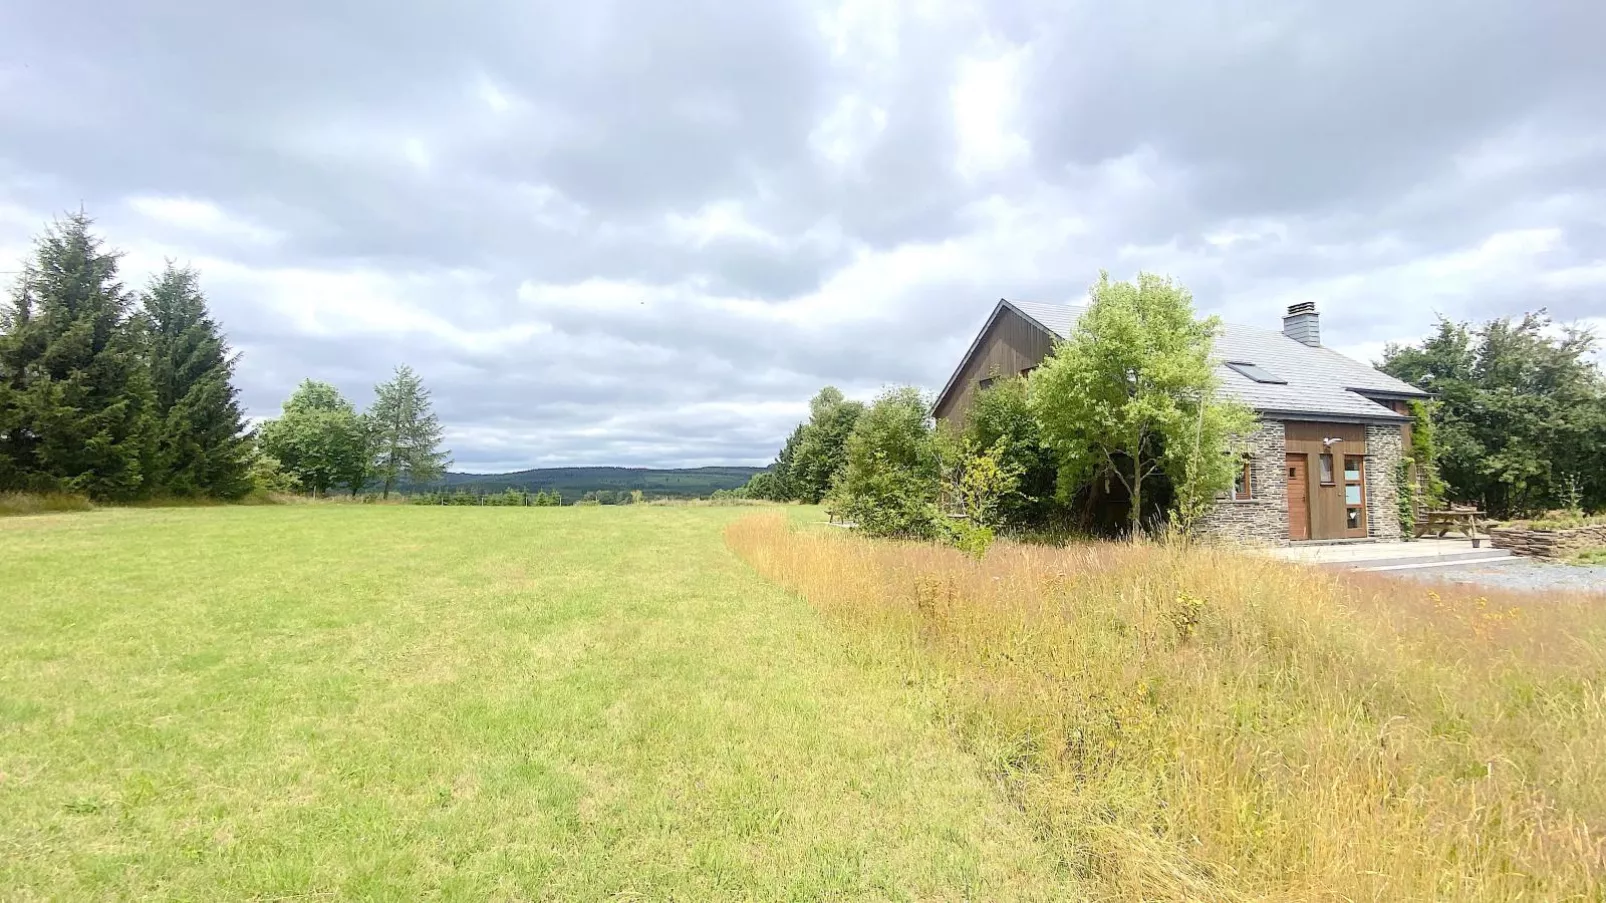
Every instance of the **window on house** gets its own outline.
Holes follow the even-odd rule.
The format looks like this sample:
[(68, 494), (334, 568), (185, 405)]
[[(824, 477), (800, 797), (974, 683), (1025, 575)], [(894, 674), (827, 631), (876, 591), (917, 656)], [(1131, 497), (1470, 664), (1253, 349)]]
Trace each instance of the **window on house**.
[(1361, 530), (1364, 525), (1365, 489), (1363, 458), (1359, 456), (1345, 456), (1344, 461), (1346, 524), (1348, 530)]
[(1323, 485), (1334, 485), (1334, 462), (1333, 455), (1329, 453), (1319, 454), (1319, 465), (1320, 483)]
[(1036, 370), (1037, 366), (1032, 366), (1021, 369), (1018, 374), (1022, 377), (1026, 377)]
[(1234, 500), (1248, 500), (1253, 498), (1253, 465), (1251, 460), (1244, 459), (1234, 476), (1234, 483), (1230, 498)]
[(1238, 373), (1258, 383), (1273, 384), (1286, 384), (1286, 380), (1275, 375), (1253, 363), (1245, 361), (1227, 361), (1226, 366)]
[(981, 379), (979, 382), (979, 389), (984, 390), (991, 388), (996, 382), (996, 377), (987, 377)]

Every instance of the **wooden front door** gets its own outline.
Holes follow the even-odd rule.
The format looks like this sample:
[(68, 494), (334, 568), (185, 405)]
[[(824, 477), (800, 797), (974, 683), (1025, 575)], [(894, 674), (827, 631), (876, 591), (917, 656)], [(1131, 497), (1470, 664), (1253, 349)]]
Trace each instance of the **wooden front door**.
[(1307, 470), (1308, 458), (1306, 454), (1286, 454), (1287, 486), (1289, 526), (1289, 538), (1296, 541), (1308, 540), (1310, 536), (1309, 491)]

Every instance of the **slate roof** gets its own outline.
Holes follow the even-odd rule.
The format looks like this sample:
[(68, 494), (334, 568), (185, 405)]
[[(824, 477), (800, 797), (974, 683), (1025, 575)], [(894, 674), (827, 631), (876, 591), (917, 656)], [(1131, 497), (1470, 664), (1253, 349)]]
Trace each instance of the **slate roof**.
[[(1326, 347), (1313, 347), (1291, 339), (1278, 330), (1224, 323), (1213, 348), (1222, 389), (1264, 415), (1290, 415), (1343, 420), (1407, 420), (1366, 395), (1385, 398), (1427, 398), (1428, 393)], [(1061, 339), (1068, 338), (1086, 305), (1070, 305), (1001, 301), (1000, 306), (1007, 306)], [(1259, 383), (1224, 365), (1226, 361), (1250, 362), (1284, 380), (1285, 384)]]

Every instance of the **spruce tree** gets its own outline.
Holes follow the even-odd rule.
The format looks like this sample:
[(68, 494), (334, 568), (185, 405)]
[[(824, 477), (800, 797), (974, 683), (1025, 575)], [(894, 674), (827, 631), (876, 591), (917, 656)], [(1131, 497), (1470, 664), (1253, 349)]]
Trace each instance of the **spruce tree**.
[(25, 269), (7, 315), (4, 370), (8, 385), (4, 431), (14, 482), (25, 488), (53, 487), (118, 500), (136, 495), (144, 488), (146, 463), (150, 450), (152, 393), (137, 326), (130, 321), (131, 298), (117, 280), (118, 256), (90, 232), (91, 219), (81, 212), (54, 223), (36, 242), (34, 258)]
[(148, 336), (150, 369), (156, 407), (155, 488), (174, 495), (237, 498), (249, 490), (248, 465), (249, 452), (244, 420), (232, 378), (235, 360), (217, 323), (211, 317), (195, 271), (169, 264), (153, 281), (142, 299)]
[(27, 343), (37, 344), (40, 334), (29, 327), (34, 307), (33, 284), (31, 268), (24, 271), (15, 284), (9, 302), (0, 309), (0, 490), (27, 489), (31, 477), (37, 478), (37, 439), (26, 426), (22, 405), (24, 362), (37, 355)]
[(369, 414), (375, 436), (374, 470), (382, 485), (382, 493), (385, 499), (403, 478), (413, 484), (432, 482), (444, 471), (447, 455), (438, 449), (443, 435), (439, 422), (431, 407), (430, 396), (421, 379), (411, 368), (404, 364), (396, 369), (393, 379), (376, 387), (376, 397)]

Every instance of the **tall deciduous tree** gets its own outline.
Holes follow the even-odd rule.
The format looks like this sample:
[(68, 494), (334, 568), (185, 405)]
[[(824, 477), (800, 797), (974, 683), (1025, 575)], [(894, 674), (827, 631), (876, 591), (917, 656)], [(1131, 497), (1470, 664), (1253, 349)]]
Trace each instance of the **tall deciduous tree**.
[(249, 491), (249, 446), (236, 389), (232, 383), (235, 360), (217, 323), (211, 318), (195, 272), (169, 263), (144, 294), (143, 305), (149, 340), (149, 361), (156, 408), (155, 482), (160, 490), (181, 496), (196, 495), (236, 498)]
[(1606, 446), (1606, 379), (1591, 358), (1597, 339), (1588, 329), (1555, 328), (1542, 310), (1519, 319), (1497, 318), (1477, 327), (1441, 319), (1434, 333), (1417, 346), (1389, 345), (1380, 368), (1439, 396), (1432, 413), (1436, 430), (1439, 469), (1453, 500), (1481, 504), (1495, 517), (1519, 516), (1566, 504), (1575, 484), (1586, 507), (1606, 507), (1606, 469), (1601, 468), (1601, 449)]
[(54, 487), (116, 500), (133, 496), (144, 489), (152, 446), (153, 393), (141, 346), (140, 330), (130, 320), (132, 300), (118, 280), (118, 257), (90, 232), (91, 218), (79, 212), (56, 222), (36, 241), (34, 253), (20, 277), (5, 314), (5, 337), (0, 346), (0, 379), (6, 387), (0, 402), (0, 437), (6, 462), (3, 469), (11, 486), (26, 488)]
[(277, 459), (285, 471), (295, 477), (303, 488), (317, 495), (325, 495), (333, 488), (344, 486), (355, 493), (366, 483), (371, 466), (371, 432), (366, 418), (359, 415), (333, 385), (308, 379), (304, 381), (284, 404), (281, 417), (263, 424), (259, 432), (259, 441), (263, 452)]
[(846, 400), (842, 392), (834, 387), (826, 386), (810, 402), (810, 419), (802, 428), (789, 470), (791, 488), (798, 500), (813, 504), (819, 503), (830, 490), (834, 480), (845, 464), (847, 458), (846, 443), (865, 407), (861, 402)]
[(1141, 533), (1145, 489), (1161, 474), (1193, 495), (1211, 495), (1229, 487), (1236, 464), (1227, 453), (1233, 437), (1246, 434), (1252, 426), (1253, 414), (1241, 405), (1219, 400), (1210, 356), (1217, 320), (1195, 318), (1190, 292), (1169, 279), (1141, 272), (1135, 282), (1113, 282), (1104, 272), (1090, 291), (1090, 304), (1068, 339), (1060, 344), (1029, 379), (1028, 401), (1045, 441), (1058, 455), (1061, 493), (1086, 485), (1102, 472), (1113, 475), (1129, 494), (1131, 533)]
[(405, 364), (397, 368), (391, 380), (376, 387), (376, 397), (369, 413), (375, 444), (374, 472), (381, 483), (385, 499), (403, 478), (413, 484), (429, 482), (439, 478), (444, 471), (449, 456), (439, 448), (442, 438), (442, 431), (438, 419), (432, 410), (429, 392), (418, 375)]

